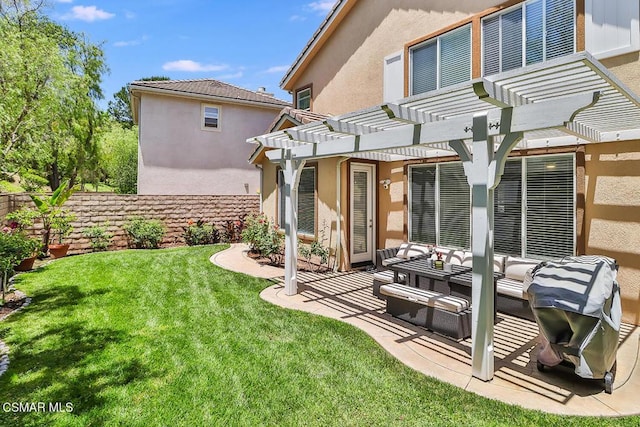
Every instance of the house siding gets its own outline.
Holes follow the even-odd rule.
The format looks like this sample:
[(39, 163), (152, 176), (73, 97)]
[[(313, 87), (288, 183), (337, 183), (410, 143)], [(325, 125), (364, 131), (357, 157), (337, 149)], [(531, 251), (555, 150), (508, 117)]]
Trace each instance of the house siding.
[[(274, 119), (279, 110), (244, 106), (144, 93), (141, 98), (140, 115), (138, 194), (147, 195), (159, 194), (194, 195), (229, 195), (256, 194), (259, 189), (260, 181), (259, 171), (246, 161), (255, 148), (245, 142), (247, 138), (263, 133)], [(201, 107), (203, 103), (220, 106), (220, 130), (201, 130)]]
[[(477, 38), (480, 18), (488, 9), (495, 10), (518, 3), (513, 1), (436, 2), (410, 1), (387, 2), (359, 0), (339, 26), (290, 85), (297, 88), (313, 83), (313, 106), (315, 112), (337, 115), (369, 107), (383, 102), (383, 63), (386, 56), (401, 51), (411, 44), (443, 29), (472, 19), (475, 25), (473, 35)], [(620, 265), (619, 278), (623, 302), (623, 321), (640, 324), (640, 204), (640, 140), (587, 145), (583, 148), (568, 147), (567, 150), (584, 153), (583, 162), (576, 170), (577, 201), (576, 205), (577, 229), (577, 253), (608, 255), (616, 259)], [(395, 246), (408, 238), (407, 187), (407, 162), (379, 162), (377, 166), (378, 180), (389, 178), (392, 182), (388, 191), (377, 185), (377, 248)], [(603, 64), (633, 92), (640, 95), (640, 57), (637, 51), (601, 60)], [(343, 168), (342, 188), (343, 230), (348, 222), (346, 198), (348, 191), (346, 184), (347, 169)], [(577, 50), (584, 49), (584, 16), (577, 16)], [(478, 42), (474, 40), (474, 74), (479, 74), (480, 63)], [(327, 212), (335, 211), (335, 196), (322, 201), (327, 205)], [(577, 0), (577, 14), (584, 13), (584, 0)], [(344, 258), (344, 267), (349, 268), (349, 259)], [(324, 179), (319, 179), (321, 189), (325, 184)]]

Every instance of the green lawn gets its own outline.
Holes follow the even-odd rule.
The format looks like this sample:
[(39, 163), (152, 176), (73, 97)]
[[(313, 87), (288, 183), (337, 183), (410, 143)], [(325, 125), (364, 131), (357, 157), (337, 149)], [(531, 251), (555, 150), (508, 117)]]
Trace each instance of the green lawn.
[(261, 425), (339, 425), (385, 426), (394, 425), (502, 425), (506, 426), (571, 425), (638, 425), (640, 418), (604, 419), (552, 416), (486, 399), (424, 376), (399, 363), (362, 332), (344, 323), (300, 312), (285, 310), (260, 300), (259, 292), (271, 283), (220, 269), (209, 262), (210, 255), (224, 246), (147, 251), (121, 251), (70, 257), (55, 261), (42, 270), (20, 276), (17, 286), (34, 298), (30, 306), (0, 323), (0, 338), (10, 346), (10, 368), (0, 379), (0, 405), (9, 402), (71, 402), (72, 413), (11, 413), (0, 408), (0, 425), (93, 425), (162, 426)]

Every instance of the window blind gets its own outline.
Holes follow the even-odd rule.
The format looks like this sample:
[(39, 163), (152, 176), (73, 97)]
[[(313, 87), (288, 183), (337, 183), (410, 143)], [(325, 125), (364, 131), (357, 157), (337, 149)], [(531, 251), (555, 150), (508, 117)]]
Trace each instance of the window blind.
[(523, 50), (522, 39), (523, 31), (522, 8), (517, 8), (501, 16), (502, 29), (501, 52), (502, 63), (501, 66), (501, 71), (505, 71), (522, 67), (522, 62)]
[(462, 163), (458, 162), (454, 163), (440, 164), (439, 189), (440, 202), (439, 229), (439, 240), (438, 244), (455, 247), (466, 248), (470, 247), (470, 188), (464, 173)]
[(367, 253), (368, 222), (367, 218), (368, 206), (367, 172), (354, 171), (353, 184), (353, 210), (352, 208), (353, 234), (352, 238), (353, 244), (353, 254)]
[(440, 87), (445, 87), (470, 80), (471, 78), (471, 27), (468, 25), (458, 30), (453, 31), (440, 37), (440, 69)]
[(522, 163), (521, 159), (513, 159), (506, 162), (503, 175), (499, 184), (494, 191), (494, 248), (495, 252), (500, 254), (520, 256), (522, 252)]
[(500, 15), (496, 15), (483, 21), (483, 75), (491, 75), (500, 72)]
[(311, 167), (309, 168), (304, 168), (301, 173), (298, 189), (298, 232), (304, 234), (315, 235), (315, 229), (315, 168)]
[(574, 51), (574, 15), (575, 17), (574, 4), (575, 0), (546, 0), (546, 59), (550, 59), (570, 54)]
[[(315, 235), (315, 167), (304, 168), (301, 174), (298, 189), (298, 233)], [(283, 171), (279, 169), (278, 174), (279, 206), (279, 227), (284, 230), (286, 216), (285, 215), (285, 185)]]
[(435, 188), (436, 180), (436, 166), (424, 166), (410, 168), (410, 240), (414, 242), (436, 244), (436, 204), (435, 206), (436, 194)]
[(544, 39), (543, 10), (543, 1), (541, 0), (527, 2), (525, 6), (526, 14), (526, 63), (527, 65), (540, 62), (544, 59)]
[(412, 94), (418, 94), (437, 89), (437, 82), (438, 70), (437, 66), (438, 48), (437, 40), (412, 50)]
[(526, 206), (526, 256), (538, 258), (560, 258), (574, 253), (574, 187), (573, 156), (542, 156), (526, 158), (526, 189), (527, 193)]

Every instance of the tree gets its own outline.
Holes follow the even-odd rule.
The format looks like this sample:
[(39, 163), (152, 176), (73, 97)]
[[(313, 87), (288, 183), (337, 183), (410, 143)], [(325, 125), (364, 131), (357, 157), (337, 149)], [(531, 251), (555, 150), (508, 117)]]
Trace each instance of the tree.
[(138, 145), (138, 129), (134, 125), (130, 130), (113, 121), (106, 131), (102, 134), (101, 143), (102, 161), (105, 167), (108, 178), (108, 183), (114, 187), (117, 192), (125, 194), (136, 194), (137, 190)]
[(96, 102), (103, 97), (100, 87), (101, 77), (107, 70), (101, 46), (93, 44), (80, 35), (70, 31), (41, 14), (42, 2), (33, 2), (29, 0), (0, 0), (0, 111), (0, 172), (10, 176), (22, 169), (46, 178), (51, 188), (57, 188), (63, 179), (84, 181), (91, 178), (97, 168), (98, 154), (96, 141), (102, 118)]
[[(129, 85), (127, 84), (112, 96), (114, 99), (108, 102), (107, 112), (113, 119), (129, 130), (133, 125), (133, 119), (130, 101), (130, 96)], [(152, 77), (141, 78), (140, 81), (163, 81), (170, 80), (170, 78), (165, 76), (150, 76)]]

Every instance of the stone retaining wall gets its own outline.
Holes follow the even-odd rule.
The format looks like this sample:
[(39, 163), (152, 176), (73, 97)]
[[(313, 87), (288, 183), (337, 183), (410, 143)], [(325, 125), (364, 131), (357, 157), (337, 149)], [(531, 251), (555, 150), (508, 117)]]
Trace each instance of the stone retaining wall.
[[(214, 223), (221, 232), (226, 228), (227, 221), (235, 221), (247, 214), (259, 212), (259, 195), (206, 196), (202, 195), (188, 196), (161, 196), (121, 195), (110, 193), (75, 193), (64, 206), (77, 216), (73, 223), (74, 231), (65, 241), (71, 244), (69, 254), (83, 253), (91, 251), (90, 241), (81, 234), (86, 227), (108, 223), (108, 229), (114, 236), (109, 250), (127, 248), (127, 238), (122, 226), (129, 217), (140, 216), (149, 219), (157, 219), (163, 222), (167, 230), (161, 246), (185, 245), (182, 235), (188, 220), (204, 219), (208, 223)], [(0, 219), (4, 221), (4, 215), (8, 212), (19, 208), (24, 205), (33, 205), (28, 193), (4, 195), (0, 196)], [(42, 225), (38, 224), (30, 232), (39, 235)]]

